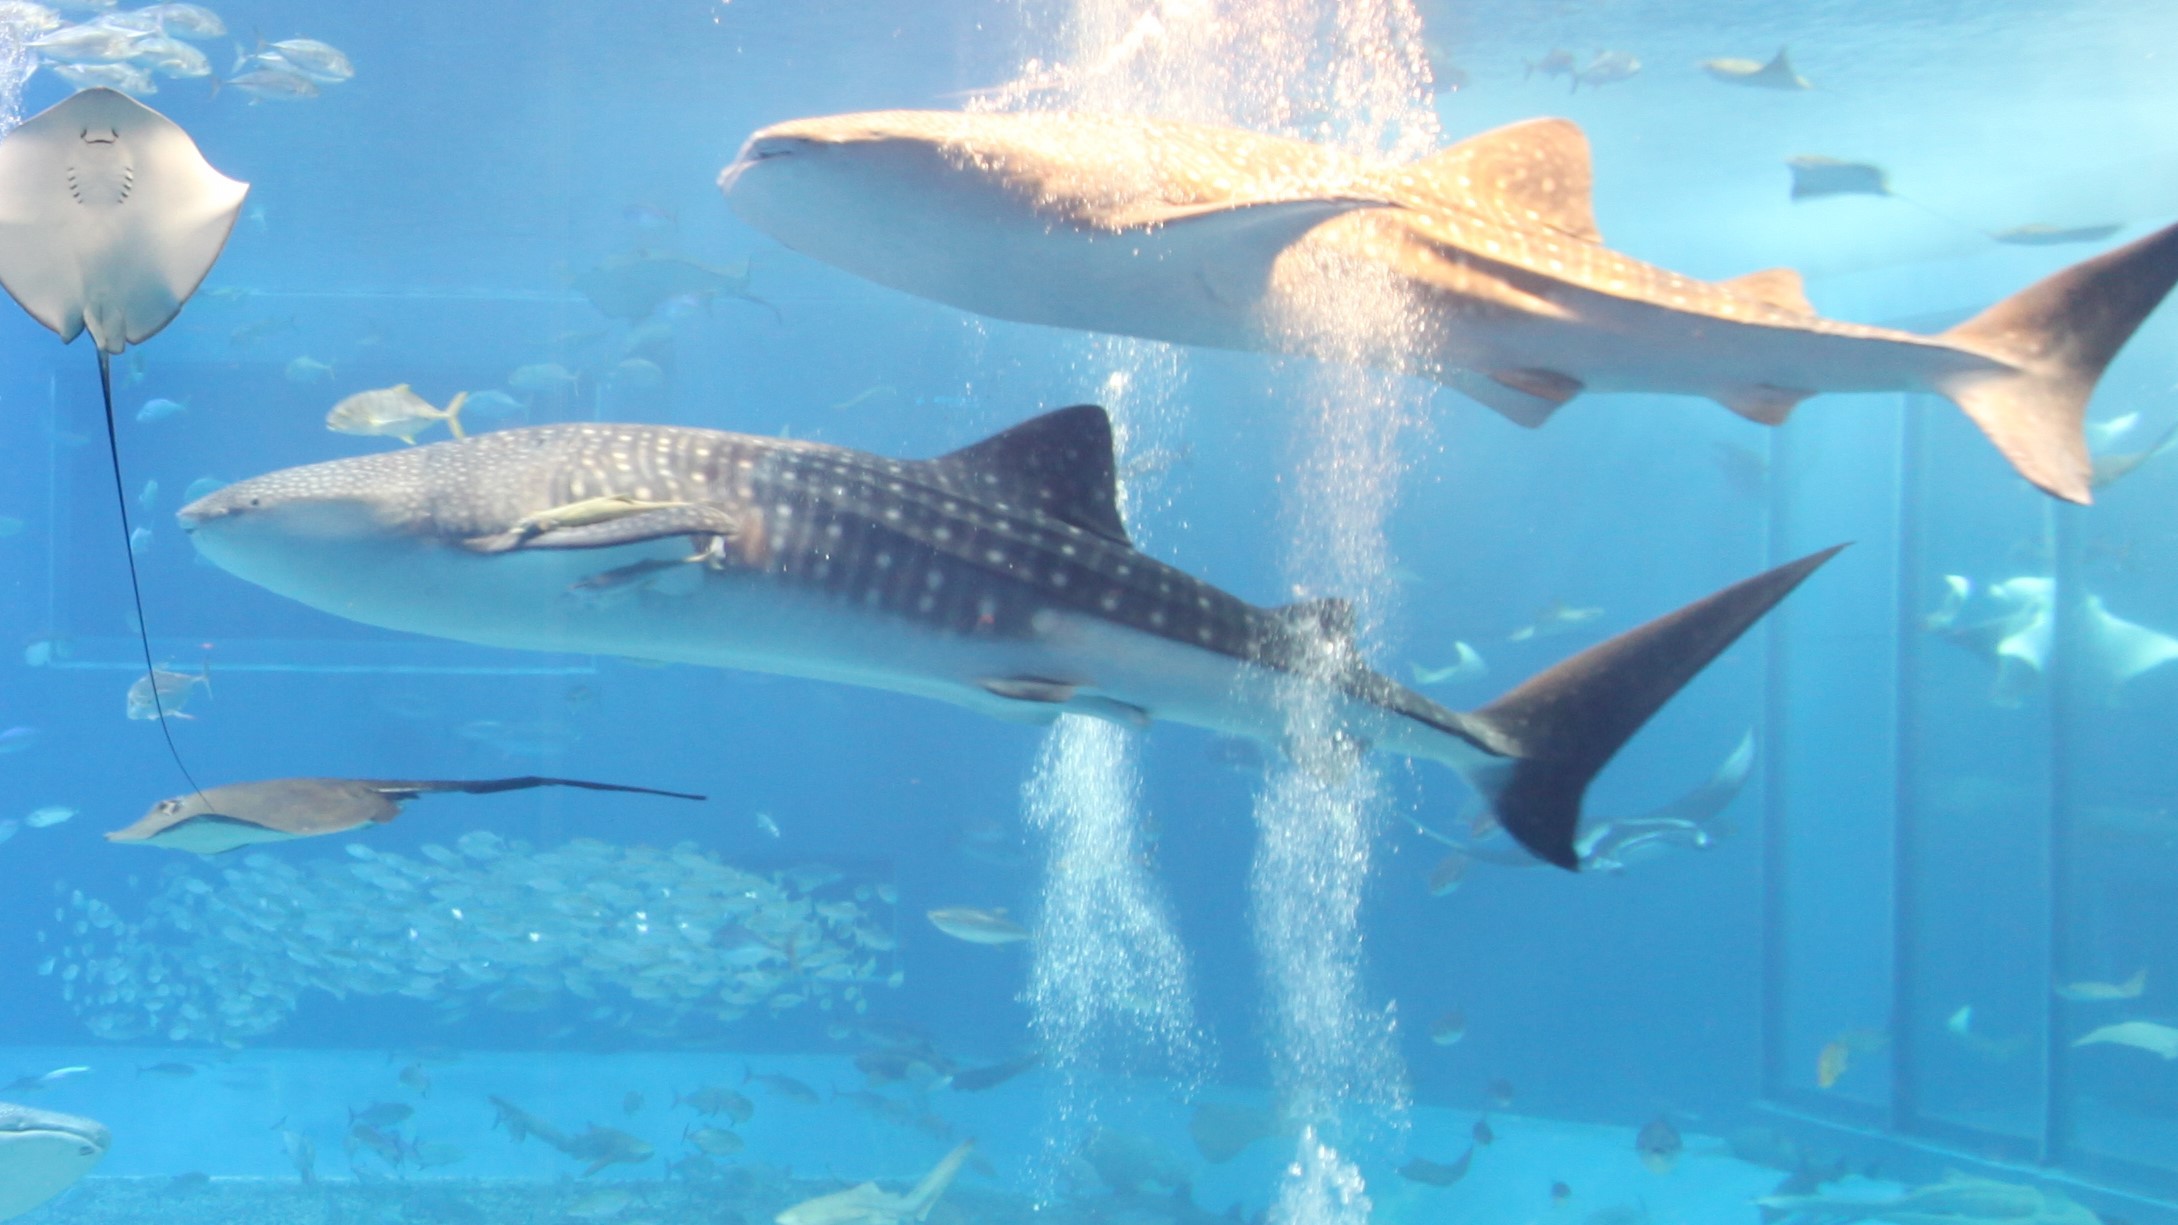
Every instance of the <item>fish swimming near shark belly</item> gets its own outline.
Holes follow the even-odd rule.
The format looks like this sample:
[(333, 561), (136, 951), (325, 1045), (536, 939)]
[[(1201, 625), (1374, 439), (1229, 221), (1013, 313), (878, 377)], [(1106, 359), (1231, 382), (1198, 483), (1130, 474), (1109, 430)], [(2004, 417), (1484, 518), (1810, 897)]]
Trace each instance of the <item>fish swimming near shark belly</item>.
[(972, 114), (896, 111), (795, 120), (757, 131), (719, 181), (735, 212), (790, 247), (881, 284), (992, 317), (1205, 346), (1343, 358), (1357, 353), (1344, 312), (1305, 309), (1324, 295), (1326, 265), (1378, 269), (1411, 301), (1415, 327), (1398, 327), (1358, 359), (1453, 386), (1521, 425), (1537, 426), (1581, 391), (1673, 393), (1708, 397), (1761, 424), (1780, 424), (1804, 398), (1827, 392), (1933, 391), (1960, 405), (2026, 480), (2068, 501), (2090, 501), (2091, 466), (2081, 429), (2087, 400), (2104, 367), (2178, 279), (2178, 226), (2062, 270), (1946, 332), (1929, 336), (1824, 319), (1813, 311), (1796, 273), (1780, 268), (1710, 283), (1648, 265), (1604, 246), (1591, 208), (1589, 147), (1578, 126), (1538, 118), (1485, 133), (1408, 166), (1371, 163), (1313, 144), (1240, 130), (1139, 117), (1075, 113)]
[(532, 427), (275, 472), (227, 486), (183, 508), (180, 518), (202, 556), (239, 577), (319, 609), (369, 624), (487, 645), (752, 669), (929, 696), (1002, 717), (1042, 722), (1069, 711), (1140, 726), (1158, 718), (1281, 744), (1290, 738), (1275, 696), (1296, 681), (1329, 696), (1343, 747), (1369, 746), (1449, 764), (1486, 796), (1505, 828), (1541, 858), (1571, 869), (1580, 799), (1590, 779), (1665, 701), (1835, 551), (1830, 549), (1749, 579), (1562, 662), (1475, 713), (1453, 712), (1371, 670), (1354, 647), (1349, 606), (1333, 600), (1259, 608), (1134, 550), (1118, 517), (1110, 421), (1100, 407), (1080, 406), (1047, 414), (934, 460), (897, 460), (827, 445), (678, 427), (590, 424)]
[(26, 1214), (73, 1185), (101, 1161), (112, 1144), (107, 1127), (84, 1118), (0, 1102), (0, 1222)]

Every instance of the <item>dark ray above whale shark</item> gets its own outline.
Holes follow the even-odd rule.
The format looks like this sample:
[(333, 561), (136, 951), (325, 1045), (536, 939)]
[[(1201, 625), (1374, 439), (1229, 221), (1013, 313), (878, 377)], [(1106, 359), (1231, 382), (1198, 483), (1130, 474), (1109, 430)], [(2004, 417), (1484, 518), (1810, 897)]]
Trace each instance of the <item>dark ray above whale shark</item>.
[(226, 487), (183, 508), (179, 517), (203, 556), (236, 575), (314, 607), (365, 623), (493, 646), (593, 653), (774, 672), (929, 696), (1004, 717), (1041, 721), (1072, 711), (1140, 726), (1159, 718), (1283, 744), (1289, 734), (1275, 695), (1294, 681), (1323, 687), (1344, 742), (1449, 764), (1489, 799), (1504, 826), (1538, 857), (1571, 868), (1581, 796), (1592, 776), (1679, 689), (1835, 550), (1751, 578), (1565, 661), (1474, 713), (1453, 712), (1369, 669), (1353, 645), (1351, 610), (1335, 599), (1263, 609), (1135, 551), (1117, 514), (1111, 433), (1104, 410), (1085, 405), (1048, 414), (935, 460), (897, 460), (827, 445), (667, 426), (583, 424), (528, 428), (270, 473)]
[[(1131, 116), (897, 111), (796, 120), (757, 131), (719, 181), (737, 214), (790, 247), (882, 284), (992, 317), (1198, 345), (1357, 359), (1448, 384), (1530, 427), (1583, 391), (1672, 393), (1707, 397), (1754, 421), (1777, 425), (1805, 398), (1827, 392), (1928, 391), (1957, 402), (2025, 478), (2063, 499), (2090, 501), (2090, 465), (2081, 427), (2088, 397), (2106, 365), (2178, 278), (2178, 226), (2061, 271), (1948, 331), (1928, 336), (1825, 319), (1814, 312), (1794, 271), (1778, 268), (1714, 283), (1665, 271), (1604, 247), (1592, 210), (1589, 150), (1579, 127), (1560, 119), (1537, 119), (1482, 134), (1411, 165), (1373, 164), (1303, 142), (1232, 129)], [(1345, 262), (1381, 271), (1415, 303), (1416, 328), (1396, 328), (1359, 354), (1339, 312), (1295, 308), (1322, 297), (1321, 267)], [(1299, 249), (1332, 258), (1283, 258)]]

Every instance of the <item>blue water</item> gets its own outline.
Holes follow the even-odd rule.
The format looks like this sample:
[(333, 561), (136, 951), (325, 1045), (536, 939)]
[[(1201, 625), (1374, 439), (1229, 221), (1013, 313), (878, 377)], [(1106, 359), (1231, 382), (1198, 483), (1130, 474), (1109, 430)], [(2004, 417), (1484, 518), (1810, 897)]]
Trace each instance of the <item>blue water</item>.
[[(1773, 432), (1691, 399), (1595, 396), (1529, 433), (1450, 392), (1395, 381), (1396, 479), (1386, 488), (1376, 665), (1401, 679), (1476, 645), (1490, 674), (1428, 692), (1467, 709), (1581, 648), (1776, 562), (1846, 539), (1857, 544), (1667, 707), (1598, 781), (1589, 811), (1631, 815), (1696, 788), (1752, 729), (1757, 763), (1718, 845), (1591, 877), (1479, 864), (1445, 897), (1423, 884), (1442, 852), (1407, 817), (1458, 830), (1465, 791), (1446, 770), (1387, 760), (1369, 813), (1347, 1043), (1390, 1034), (1328, 1134), (1384, 1220), (1577, 1218), (1622, 1204), (1689, 1221), (1753, 1219), (1747, 1201), (1785, 1175), (1721, 1140), (1754, 1128), (1907, 1185), (1965, 1163), (2011, 1182), (2046, 1176), (2132, 1221), (2158, 1220), (2178, 1188), (2178, 1061), (2070, 1040), (2115, 1020), (2178, 1024), (2169, 738), (2178, 670), (2151, 671), (2117, 689), (2062, 675), (2000, 702), (1985, 663), (1923, 628), (1951, 576), (2052, 575), (2147, 628), (2178, 633), (2166, 553), (2178, 461), (2151, 462), (2079, 511), (2031, 492), (1958, 413), (1927, 396), (1821, 397)], [(784, 434), (895, 456), (933, 456), (1055, 406), (1105, 399), (1111, 363), (1067, 333), (979, 318), (875, 286), (785, 249), (732, 216), (714, 181), (750, 131), (787, 118), (893, 107), (944, 108), (1015, 75), (1062, 3), (283, 4), (215, 5), (241, 42), (308, 35), (344, 49), (357, 76), (292, 104), (170, 80), (150, 99), (251, 191), (249, 209), (200, 295), (165, 332), (116, 363), (120, 450), (154, 655), (213, 679), (169, 729), (194, 778), (564, 776), (709, 793), (704, 805), (563, 791), (422, 799), (389, 826), (261, 851), (291, 865), (356, 862), (346, 843), (413, 860), (480, 829), (548, 850), (577, 840), (691, 850), (757, 874), (822, 863), (899, 900), (865, 905), (898, 946), (865, 989), (869, 1018), (912, 1029), (965, 1068), (1032, 1048), (1031, 948), (962, 944), (923, 920), (933, 906), (1004, 907), (1033, 926), (1049, 866), (1023, 807), (1045, 732), (894, 694), (757, 675), (475, 648), (374, 629), (309, 610), (198, 561), (171, 517), (187, 486), (400, 445), (327, 432), (323, 414), (349, 392), (407, 382), (434, 404), (554, 361), (585, 379), (471, 430), (594, 418)], [(133, 924), (175, 871), (224, 889), (237, 865), (101, 840), (185, 784), (152, 723), (123, 718), (124, 692), (141, 673), (91, 354), (0, 308), (0, 512), (23, 525), (0, 542), (0, 727), (27, 728), (0, 760), (0, 818), (65, 804), (79, 815), (0, 842), (0, 1079), (82, 1064), (90, 1073), (0, 1098), (99, 1117), (116, 1135), (104, 1176), (291, 1178), (273, 1122), (316, 1135), (322, 1177), (349, 1178), (343, 1110), (385, 1098), (415, 1105), (409, 1138), (455, 1138), (466, 1156), (427, 1177), (551, 1181), (577, 1166), (490, 1129), (490, 1093), (576, 1128), (589, 1120), (642, 1134), (660, 1156), (599, 1177), (657, 1179), (686, 1151), (674, 1091), (789, 1066), (826, 1093), (859, 1087), (851, 1001), (660, 1032), (640, 1000), (605, 1016), (566, 992), (524, 1009), (304, 990), (279, 1024), (243, 1043), (98, 1044), (63, 971), (113, 948), (108, 931), (74, 934), (76, 891)], [(2166, 11), (2116, 2), (2068, 11), (1927, 3), (1422, 6), (1425, 28), (1471, 81), (1432, 102), (1446, 140), (1544, 113), (1581, 122), (1595, 150), (1597, 215), (1612, 247), (1697, 277), (1797, 266), (1825, 315), (1932, 331), (2097, 248), (1998, 246), (1982, 233), (2020, 224), (2162, 223), (2178, 173)], [(1205, 1160), (1184, 1127), (1197, 1099), (1271, 1103), (1283, 1049), (1251, 882), (1263, 761), (1197, 729), (1163, 725), (1133, 740), (1146, 898), (1186, 951), (1184, 1042), (1114, 1040), (985, 1095), (884, 1089), (982, 1140), (993, 1165), (961, 1185), (1091, 1215), (1146, 1209), (1084, 1173), (1069, 1151), (1099, 1127), (1147, 1135), (1188, 1169), (1193, 1205), (1253, 1215), (1279, 1203), (1294, 1136), (1263, 1138), (1231, 1166)], [(1293, 598), (1294, 491), (1322, 382), (1305, 361), (1190, 351), (1132, 527), (1147, 552), (1260, 604)], [(602, 259), (646, 249), (749, 270), (754, 303), (725, 297), (662, 322), (655, 389), (606, 379), (627, 335), (568, 286)], [(843, 1101), (780, 1108), (759, 1098), (744, 1162), (809, 1180), (919, 1177), (948, 1143), (870, 1120)], [(2139, 412), (2138, 446), (2178, 418), (2178, 354), (2167, 309), (2133, 339), (2098, 391), (2092, 420)], [(1809, 152), (1882, 163), (1905, 198), (1788, 202), (1784, 158)], [(1801, 96), (1725, 89), (1691, 67), (1711, 55), (1765, 57), (1782, 42), (1819, 89)], [(1639, 77), (1578, 94), (1520, 69), (1553, 46), (1638, 53)], [(1411, 1154), (1452, 1161), (1485, 1107), (1504, 1120), (1460, 1186), (1430, 1189), (1393, 1173)], [(1687, 1135), (1687, 1159), (1669, 1175), (1637, 1163), (1633, 1130), (1661, 1117)], [(2052, 983), (2117, 982), (2146, 969), (2138, 999), (2052, 1005)], [(1508, 641), (1554, 603), (1603, 611), (1565, 634)], [(1855, 1033), (1851, 1068), (1818, 1088), (1818, 1052)], [(424, 1056), (448, 1061), (425, 1099), (394, 1078)], [(18, 109), (35, 114), (70, 88), (40, 71)], [(1468, 1024), (1456, 1045), (1432, 1043), (1430, 1022), (1457, 1008)], [(47, 1214), (96, 1213), (96, 1180)], [(154, 396), (188, 407), (154, 423), (133, 418)], [(185, 1081), (136, 1075), (160, 1060), (196, 1067)], [(220, 1085), (231, 1068), (265, 1068), (271, 1084)], [(1011, 858), (970, 855), (979, 832)]]

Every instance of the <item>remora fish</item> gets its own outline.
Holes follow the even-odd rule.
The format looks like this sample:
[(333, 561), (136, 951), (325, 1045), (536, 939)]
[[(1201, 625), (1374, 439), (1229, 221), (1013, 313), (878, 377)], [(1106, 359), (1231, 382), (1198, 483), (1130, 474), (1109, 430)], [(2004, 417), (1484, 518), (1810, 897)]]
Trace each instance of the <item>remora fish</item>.
[(1321, 267), (1356, 263), (1389, 277), (1411, 301), (1416, 327), (1393, 329), (1362, 361), (1440, 381), (1531, 427), (1581, 391), (1674, 393), (1708, 397), (1759, 423), (1779, 424), (1802, 399), (1824, 392), (1929, 391), (1957, 402), (2026, 478), (2063, 499), (2088, 502), (2090, 465), (2080, 426), (2087, 398), (2107, 363), (2178, 278), (2178, 226), (2066, 269), (1938, 336), (1832, 321), (1815, 314), (1794, 271), (1774, 269), (1714, 283), (1670, 273), (1604, 247), (1591, 209), (1589, 148), (1579, 127), (1558, 118), (1527, 121), (1477, 136), (1411, 165), (1378, 165), (1304, 142), (1232, 129), (1137, 117), (1071, 113), (878, 112), (792, 121), (757, 131), (719, 181), (737, 214), (792, 248), (882, 284), (996, 318), (1233, 349), (1336, 356), (1355, 351), (1345, 312), (1294, 310), (1322, 292)]
[(107, 1127), (88, 1119), (0, 1102), (0, 1222), (21, 1216), (66, 1190), (96, 1166), (110, 1148), (111, 1140)]
[[(1590, 779), (1662, 703), (1836, 550), (1827, 550), (1742, 582), (1563, 662), (1474, 713), (1453, 712), (1369, 669), (1352, 643), (1350, 608), (1337, 600), (1262, 609), (1133, 550), (1118, 516), (1109, 418), (1092, 405), (1050, 413), (931, 461), (894, 460), (833, 446), (678, 427), (590, 424), (534, 427), (290, 469), (232, 484), (182, 509), (180, 519), (207, 560), (272, 591), (367, 624), (504, 647), (606, 654), (797, 675), (927, 696), (1002, 717), (1042, 722), (1069, 711), (1140, 725), (1161, 718), (1278, 744), (1289, 740), (1277, 695), (1299, 688), (1329, 703), (1343, 747), (1371, 746), (1452, 766), (1487, 797), (1505, 828), (1541, 858), (1572, 869), (1580, 798)], [(559, 527), (546, 512), (602, 497), (669, 505)]]

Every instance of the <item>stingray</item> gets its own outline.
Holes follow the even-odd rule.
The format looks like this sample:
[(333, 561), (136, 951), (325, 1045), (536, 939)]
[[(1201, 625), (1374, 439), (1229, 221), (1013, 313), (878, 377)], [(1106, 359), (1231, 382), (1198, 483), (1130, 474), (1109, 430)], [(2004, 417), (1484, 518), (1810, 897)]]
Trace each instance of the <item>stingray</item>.
[(2092, 486), (2097, 489), (2106, 487), (2127, 476), (2144, 464), (2178, 444), (2178, 421), (2174, 423), (2151, 444), (2145, 447), (2127, 451), (2108, 451), (2094, 454), (2092, 458)]
[(537, 776), (477, 780), (374, 780), (331, 778), (289, 778), (235, 783), (159, 801), (134, 825), (106, 834), (108, 841), (141, 843), (210, 856), (247, 845), (329, 835), (395, 819), (405, 803), (424, 795), (445, 793), (484, 794), (551, 786), (650, 795), (700, 801), (706, 796), (652, 788)]
[(1803, 155), (1787, 159), (1792, 175), (1791, 199), (1795, 200), (1852, 194), (1883, 196), (1892, 196), (1884, 168), (1868, 163), (1858, 163), (1817, 155)]
[[(1963, 576), (1945, 576), (1947, 594), (1937, 610), (1923, 620), (1926, 628), (1989, 662), (1998, 672), (1990, 700), (2001, 706), (2018, 706), (2047, 672), (2055, 646), (2057, 588), (2053, 579), (2029, 574), (1984, 586), (1983, 592), (1998, 611), (1979, 620), (1964, 621), (1960, 618), (1973, 600), (1974, 584)], [(2079, 681), (2096, 700), (2115, 705), (2124, 687), (2143, 674), (2178, 659), (2178, 638), (2111, 614), (2100, 595), (2088, 594), (2076, 603), (2073, 627), (2076, 633), (2074, 663)]]
[(1743, 59), (1725, 58), (1702, 61), (1699, 66), (1713, 78), (1727, 84), (1787, 91), (1806, 91), (1813, 88), (1810, 82), (1795, 71), (1784, 48), (1780, 48), (1773, 58), (1766, 63)]
[[(110, 358), (154, 335), (171, 322), (208, 274), (234, 226), (249, 187), (210, 167), (184, 129), (120, 91), (86, 89), (24, 122), (0, 140), (0, 285), (34, 318), (68, 343), (87, 330), (96, 347), (113, 474), (125, 540), (131, 532), (114, 428)], [(129, 554), (130, 575), (146, 669), (153, 667), (134, 558)], [(171, 753), (171, 730), (159, 719)]]

